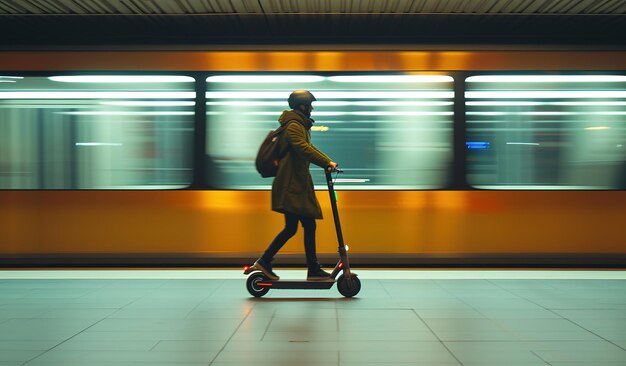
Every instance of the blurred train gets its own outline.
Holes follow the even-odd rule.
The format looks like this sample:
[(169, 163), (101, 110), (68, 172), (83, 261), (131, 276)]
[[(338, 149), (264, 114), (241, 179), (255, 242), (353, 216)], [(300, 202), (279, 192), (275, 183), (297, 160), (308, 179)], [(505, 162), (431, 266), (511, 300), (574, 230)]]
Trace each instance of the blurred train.
[[(323, 51), (121, 52), (0, 52), (0, 266), (105, 266), (239, 265), (257, 256), (282, 227), (282, 216), (270, 211), (270, 179), (261, 179), (252, 163), (261, 140), (276, 124), (281, 111), (288, 108), (285, 97), (294, 89), (309, 89), (316, 95), (312, 140), (347, 172), (337, 177), (339, 206), (345, 238), (355, 265), (390, 266), (625, 266), (626, 254), (626, 52), (546, 51), (431, 51)], [(318, 223), (318, 250), (322, 259), (333, 263), (337, 244), (322, 170), (311, 167), (325, 219)], [(301, 232), (284, 247), (277, 265), (304, 263)]]

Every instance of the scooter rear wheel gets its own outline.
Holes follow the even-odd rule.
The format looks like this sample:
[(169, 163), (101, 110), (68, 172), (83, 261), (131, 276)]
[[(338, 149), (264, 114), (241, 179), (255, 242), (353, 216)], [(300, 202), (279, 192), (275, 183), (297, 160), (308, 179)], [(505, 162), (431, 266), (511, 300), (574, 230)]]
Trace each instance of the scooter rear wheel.
[(248, 278), (246, 282), (246, 286), (248, 291), (252, 296), (257, 297), (261, 297), (265, 295), (269, 291), (269, 287), (258, 286), (257, 283), (265, 281), (269, 281), (268, 280), (263, 273), (258, 272), (256, 273), (252, 273)]
[(361, 288), (361, 284), (359, 279), (355, 276), (347, 277), (342, 274), (338, 277), (337, 284), (338, 290), (343, 296), (348, 297), (352, 297), (358, 294)]

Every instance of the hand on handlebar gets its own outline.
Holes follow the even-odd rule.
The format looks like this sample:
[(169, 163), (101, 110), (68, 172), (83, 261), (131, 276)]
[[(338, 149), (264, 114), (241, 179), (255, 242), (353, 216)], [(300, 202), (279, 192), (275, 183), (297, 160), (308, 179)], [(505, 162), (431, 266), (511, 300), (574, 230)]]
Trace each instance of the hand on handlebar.
[(328, 164), (327, 169), (328, 171), (333, 172), (337, 170), (338, 164), (332, 161)]

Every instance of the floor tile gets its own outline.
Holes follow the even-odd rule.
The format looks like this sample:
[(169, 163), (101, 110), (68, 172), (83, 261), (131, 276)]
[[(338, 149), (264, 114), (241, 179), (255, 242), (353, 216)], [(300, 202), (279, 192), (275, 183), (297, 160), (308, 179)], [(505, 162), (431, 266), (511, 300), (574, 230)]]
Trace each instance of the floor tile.
[(599, 336), (593, 333), (584, 331), (578, 332), (566, 332), (544, 331), (519, 331), (515, 333), (518, 340), (523, 341), (595, 341), (593, 342), (602, 340)]
[(252, 307), (237, 307), (233, 306), (228, 308), (220, 307), (197, 307), (187, 313), (185, 317), (190, 319), (205, 318), (223, 319), (227, 318), (242, 319), (248, 315), (252, 311)]
[(398, 301), (396, 306), (409, 307), (418, 310), (477, 310), (467, 303), (459, 299), (450, 297), (451, 298), (424, 298), (416, 299), (411, 301), (407, 300), (402, 300)]
[[(410, 362), (385, 362), (384, 365), (401, 366), (456, 366), (460, 366), (461, 364), (457, 362), (453, 363), (447, 362), (443, 363), (439, 362), (422, 362), (417, 360)], [(349, 366), (370, 365), (379, 365), (382, 363), (378, 362), (340, 362), (338, 366)]]
[(116, 308), (109, 308), (77, 309), (52, 307), (42, 311), (36, 316), (31, 316), (34, 318), (61, 319), (103, 319), (111, 316), (120, 310)]
[[(567, 365), (614, 366), (626, 364), (626, 326), (626, 271), (572, 271), (362, 271), (362, 292), (353, 299), (343, 298), (334, 288), (329, 291), (272, 291), (264, 298), (252, 298), (245, 289), (245, 277), (238, 271), (211, 270), (205, 271), (112, 271), (21, 271), (23, 278), (6, 279), (6, 274), (16, 277), (16, 272), (0, 272), (0, 366), (19, 365), (31, 359), (25, 366), (110, 365), (122, 366), (221, 365), (351, 365), (524, 366)], [(301, 277), (304, 272), (281, 268), (281, 275)]]
[(269, 332), (288, 332), (296, 334), (305, 333), (328, 332), (334, 332), (338, 331), (338, 323), (337, 319), (319, 318), (299, 318), (301, 319), (293, 318), (275, 318), (271, 321), (267, 330)]
[(62, 340), (67, 339), (77, 333), (82, 331), (95, 324), (100, 319), (55, 319), (33, 318), (31, 319), (11, 319), (0, 324), (0, 341), (7, 340), (17, 340), (21, 341), (28, 340)]
[(476, 310), (472, 309), (420, 309), (415, 311), (421, 319), (456, 319), (460, 318), (475, 319), (481, 319), (488, 318), (488, 316), (482, 314)]
[(200, 341), (207, 340), (226, 340), (230, 338), (232, 333), (227, 331), (217, 332), (211, 329), (196, 331), (182, 330), (153, 331), (93, 331), (89, 330), (76, 335), (72, 339), (91, 341), (109, 340), (114, 339), (135, 341), (136, 340), (140, 341), (179, 340)]
[(626, 349), (626, 340), (620, 340), (616, 341), (613, 341), (615, 344), (624, 349)]
[(477, 342), (444, 342), (447, 348), (454, 353), (457, 352), (466, 352), (470, 351), (484, 353), (488, 354), (493, 353), (520, 352), (521, 351), (533, 352), (544, 351), (559, 351), (564, 352), (575, 351), (580, 352), (611, 352), (620, 351), (619, 347), (606, 341), (513, 341), (479, 341)]
[(363, 331), (343, 331), (339, 332), (315, 332), (295, 334), (290, 332), (267, 332), (262, 340), (301, 341), (337, 341), (341, 340), (356, 341), (437, 341), (437, 337), (430, 331), (409, 331), (405, 332), (391, 331), (365, 332)]
[(27, 364), (28, 366), (37, 365), (48, 365), (54, 363), (66, 362), (68, 364), (83, 363), (88, 361), (93, 362), (109, 362), (116, 365), (120, 362), (139, 362), (150, 363), (157, 362), (182, 363), (186, 362), (191, 363), (204, 363), (208, 364), (215, 356), (217, 352), (157, 352), (147, 351), (143, 352), (135, 351), (119, 351), (113, 352), (109, 351), (91, 350), (74, 351), (62, 350), (53, 350), (43, 354)]
[(334, 308), (318, 308), (314, 303), (309, 306), (305, 305), (300, 307), (280, 308), (275, 310), (274, 317), (277, 318), (302, 319), (336, 319), (338, 315), (338, 310)]
[(570, 320), (572, 324), (575, 324), (580, 327), (591, 331), (602, 330), (613, 330), (617, 331), (626, 330), (626, 319), (620, 318), (571, 318)]
[(412, 322), (420, 319), (413, 309), (380, 309), (372, 308), (370, 309), (338, 309), (335, 317), (342, 319), (370, 319), (374, 318), (379, 319), (386, 319), (394, 322), (398, 320)]
[(266, 336), (269, 326), (273, 319), (272, 317), (264, 317), (248, 316), (242, 321), (232, 336), (232, 340), (253, 340), (260, 341)]
[[(509, 366), (549, 366), (549, 364), (545, 362), (541, 361), (537, 362), (507, 362), (506, 365)], [(493, 363), (482, 361), (484, 362), (476, 363), (471, 362), (463, 363), (463, 366), (499, 366), (503, 364), (501, 362), (497, 362)]]
[(97, 351), (105, 350), (112, 351), (150, 351), (159, 342), (152, 340), (145, 341), (129, 340), (118, 340), (114, 339), (93, 341), (83, 340), (73, 338), (60, 344), (53, 349), (56, 351), (79, 351), (83, 350), (88, 351), (92, 350)]
[(10, 318), (30, 318), (39, 317), (42, 313), (49, 311), (45, 308), (38, 308), (32, 309), (34, 308), (10, 307), (7, 306), (0, 308), (0, 320), (4, 321)]
[[(173, 351), (180, 352), (207, 352), (205, 351), (217, 352), (221, 350), (227, 343), (224, 339), (220, 341), (160, 341), (149, 350), (159, 352), (169, 352)], [(260, 342), (252, 342), (257, 344)]]
[(562, 317), (552, 311), (544, 309), (481, 309), (480, 312), (484, 317), (491, 319), (560, 319)]
[(147, 318), (166, 319), (184, 319), (190, 314), (191, 310), (188, 308), (164, 308), (156, 309), (148, 308), (144, 309), (132, 308), (124, 308), (114, 312), (107, 317), (109, 319), (143, 319)]
[(522, 335), (514, 332), (500, 331), (488, 331), (458, 330), (454, 330), (452, 331), (439, 331), (435, 332), (436, 337), (443, 342), (464, 341), (509, 341), (532, 340), (532, 338), (524, 339)]
[(542, 350), (536, 352), (542, 359), (550, 363), (557, 362), (587, 362), (590, 364), (594, 364), (602, 362), (621, 362), (623, 365), (626, 364), (626, 350), (618, 349), (610, 351), (605, 350), (601, 351), (577, 350), (558, 351)]
[[(47, 363), (42, 363), (37, 360), (35, 360), (24, 365), (25, 366), (66, 366), (70, 365), (72, 366), (144, 366), (207, 366), (207, 362), (184, 362), (175, 361), (177, 362), (136, 361), (116, 361), (112, 362), (108, 361), (78, 360), (74, 360), (69, 364), (65, 361), (60, 361), (56, 362), (44, 361)], [(1, 362), (0, 366), (3, 366)]]
[(507, 330), (507, 328), (500, 322), (489, 319), (474, 319), (458, 318), (456, 319), (448, 318), (446, 319), (425, 319), (424, 321), (433, 332), (437, 333), (446, 331), (473, 332), (477, 332), (494, 331), (498, 332)]
[(48, 350), (58, 344), (60, 343), (56, 341), (41, 341), (25, 340), (19, 341), (9, 340), (0, 341), (0, 352), (11, 350), (39, 350), (43, 351)]
[(463, 299), (465, 303), (480, 311), (483, 310), (499, 309), (504, 310), (538, 310), (545, 309), (541, 305), (521, 298), (507, 298), (503, 299), (497, 298), (483, 298), (476, 297)]
[(45, 351), (38, 350), (0, 350), (0, 361), (5, 362), (24, 362), (29, 360), (39, 355)]
[(618, 329), (605, 329), (599, 328), (601, 329), (594, 329), (592, 330), (594, 334), (595, 334), (599, 337), (615, 342), (620, 341), (626, 341), (626, 330), (617, 328)]
[[(301, 359), (295, 361), (288, 357), (280, 360), (273, 360), (269, 361), (261, 360), (257, 360), (254, 362), (254, 366), (289, 366), (296, 365), (309, 366), (313, 366), (320, 365), (320, 361), (316, 358), (311, 360)], [(239, 361), (235, 362), (223, 362), (213, 362), (209, 365), (214, 366), (237, 366), (242, 364)], [(332, 363), (334, 362), (325, 361), (322, 365), (334, 366), (339, 364), (336, 362)]]
[(553, 311), (564, 318), (573, 319), (626, 319), (626, 309), (590, 309), (568, 310), (560, 310), (558, 309)]
[(162, 331), (181, 331), (200, 332), (208, 330), (213, 330), (217, 332), (228, 332), (233, 333), (240, 323), (240, 319), (188, 319), (158, 318), (135, 318), (131, 319), (104, 319), (91, 327), (90, 331), (102, 332), (105, 331)]
[(596, 366), (622, 366), (625, 364), (622, 362), (594, 362), (590, 364), (590, 362), (588, 361), (584, 361), (580, 362), (551, 362), (550, 365), (553, 366), (587, 366), (591, 365)]
[(286, 352), (264, 351), (244, 351), (238, 350), (236, 351), (226, 351), (220, 352), (214, 362), (235, 362), (241, 365), (246, 364), (256, 364), (259, 359), (263, 362), (278, 363), (290, 363), (294, 365), (305, 364), (317, 364), (338, 363), (338, 352), (334, 351), (321, 352), (301, 351)]
[(532, 363), (543, 362), (543, 360), (533, 353), (531, 349), (515, 342), (445, 342), (446, 346), (454, 356), (464, 364), (469, 363), (487, 364), (492, 363), (506, 364), (515, 363)]
[(528, 332), (539, 332), (543, 331), (548, 332), (588, 332), (583, 328), (565, 319), (516, 319), (507, 318), (495, 320), (499, 325), (505, 329), (513, 331)]
[(368, 351), (361, 351), (357, 352), (343, 351), (339, 351), (340, 362), (351, 363), (375, 363), (382, 364), (405, 363), (432, 363), (436, 362), (441, 363), (452, 363), (457, 361), (451, 353), (444, 349), (436, 349), (436, 348), (427, 352), (413, 351), (396, 351), (390, 352)]
[(422, 332), (429, 331), (429, 329), (423, 321), (416, 316), (405, 319), (380, 319), (375, 317), (374, 313), (371, 318), (366, 319), (362, 318), (339, 318), (338, 323), (339, 331), (349, 331), (372, 332), (384, 331), (389, 332), (393, 331), (402, 332)]
[(310, 350), (322, 352), (331, 351), (362, 352), (376, 350), (380, 352), (428, 352), (432, 350), (436, 350), (441, 351), (445, 350), (440, 342), (436, 341), (393, 341), (341, 339), (337, 340), (294, 341), (276, 340), (264, 340), (260, 342), (252, 341), (229, 341), (225, 348), (225, 351), (234, 351), (238, 350), (255, 351), (264, 351), (271, 350), (279, 352), (287, 350), (290, 351), (303, 351)]

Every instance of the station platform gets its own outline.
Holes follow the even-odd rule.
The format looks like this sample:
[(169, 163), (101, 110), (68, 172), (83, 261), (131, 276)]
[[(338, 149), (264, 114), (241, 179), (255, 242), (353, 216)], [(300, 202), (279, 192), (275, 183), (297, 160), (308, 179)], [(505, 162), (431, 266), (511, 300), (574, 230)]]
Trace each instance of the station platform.
[[(245, 277), (240, 269), (211, 269), (139, 270), (0, 270), (0, 366), (135, 365), (211, 365), (215, 366), (240, 365), (401, 365), (472, 366), (476, 365), (559, 366), (572, 365), (615, 366), (626, 364), (626, 271), (512, 270), (412, 270), (355, 269), (362, 282), (361, 292), (354, 298), (343, 298), (334, 286), (331, 290), (272, 290), (262, 298), (252, 298), (245, 289)], [(303, 279), (306, 270), (275, 270), (284, 279)]]

